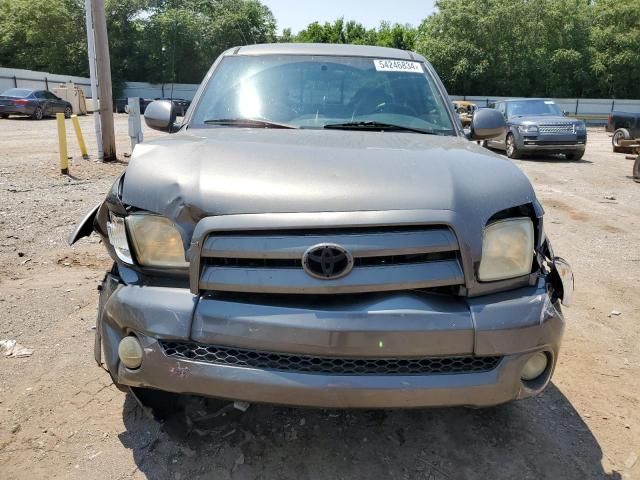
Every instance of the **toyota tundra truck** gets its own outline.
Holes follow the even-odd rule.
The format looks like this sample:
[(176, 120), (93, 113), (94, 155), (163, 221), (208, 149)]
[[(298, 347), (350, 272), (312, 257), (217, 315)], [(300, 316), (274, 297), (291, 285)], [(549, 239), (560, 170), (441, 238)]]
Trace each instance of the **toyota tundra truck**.
[(97, 232), (114, 263), (100, 287), (94, 356), (121, 389), (157, 390), (237, 401), (328, 408), (408, 408), (457, 405), (483, 408), (538, 394), (548, 385), (557, 362), (564, 325), (561, 303), (570, 303), (574, 279), (569, 264), (554, 254), (544, 228), (543, 210), (527, 177), (510, 161), (475, 144), (500, 135), (506, 129), (503, 115), (494, 109), (478, 109), (468, 130), (464, 130), (433, 67), (420, 55), (405, 51), (367, 46), (278, 44), (235, 47), (222, 54), (207, 73), (184, 119), (178, 124), (172, 102), (155, 101), (146, 108), (146, 125), (170, 134), (136, 146), (128, 165), (106, 196), (75, 228), (69, 243)]

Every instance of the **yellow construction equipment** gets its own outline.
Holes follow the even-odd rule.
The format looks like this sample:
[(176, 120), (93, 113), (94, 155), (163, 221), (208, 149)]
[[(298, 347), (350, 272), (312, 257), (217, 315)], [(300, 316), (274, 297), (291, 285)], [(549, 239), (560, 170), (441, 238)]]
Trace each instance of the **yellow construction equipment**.
[(86, 146), (81, 129), (78, 117), (74, 114), (75, 115), (71, 115), (71, 118), (75, 132), (83, 158), (85, 159), (89, 159), (89, 157)]
[(65, 120), (64, 113), (56, 113), (57, 126), (58, 130), (59, 148), (59, 156), (60, 170), (62, 175), (68, 175), (69, 171), (67, 145), (66, 133)]

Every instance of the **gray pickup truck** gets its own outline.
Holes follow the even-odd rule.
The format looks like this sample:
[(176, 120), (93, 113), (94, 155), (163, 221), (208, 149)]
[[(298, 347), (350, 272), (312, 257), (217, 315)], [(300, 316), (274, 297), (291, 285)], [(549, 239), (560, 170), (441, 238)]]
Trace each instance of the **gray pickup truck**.
[(608, 117), (606, 128), (607, 132), (612, 133), (612, 144), (614, 152), (626, 152), (629, 150), (620, 143), (624, 140), (640, 139), (640, 113), (622, 112), (612, 112)]
[(476, 112), (469, 131), (465, 133), (432, 66), (422, 57), (406, 51), (366, 46), (280, 44), (238, 47), (223, 53), (208, 72), (183, 121), (177, 125), (172, 104), (161, 101), (150, 104), (145, 115), (148, 126), (174, 134), (136, 146), (128, 166), (101, 204), (91, 211), (70, 236), (70, 244), (96, 231), (115, 262), (100, 289), (94, 356), (121, 388), (154, 389), (234, 400), (303, 406), (349, 408), (396, 408), (452, 405), (489, 406), (535, 395), (547, 387), (556, 364), (564, 325), (560, 304), (569, 302), (574, 287), (570, 265), (554, 255), (544, 229), (543, 210), (527, 177), (511, 162), (472, 143), (500, 134), (506, 125), (500, 112), (488, 109)]

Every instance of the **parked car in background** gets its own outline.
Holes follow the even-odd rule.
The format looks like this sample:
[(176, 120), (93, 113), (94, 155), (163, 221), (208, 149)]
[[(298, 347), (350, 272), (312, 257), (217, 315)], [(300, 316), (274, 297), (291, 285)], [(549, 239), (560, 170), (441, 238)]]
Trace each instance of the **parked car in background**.
[(156, 101), (163, 100), (169, 101), (173, 104), (174, 110), (177, 116), (185, 116), (186, 113), (191, 103), (191, 101), (183, 99), (168, 99), (159, 97), (155, 99)]
[(11, 115), (15, 115), (30, 116), (36, 120), (40, 120), (47, 116), (51, 116), (57, 113), (64, 113), (65, 117), (69, 118), (73, 112), (71, 103), (58, 97), (53, 93), (46, 90), (37, 90), (22, 88), (14, 88), (4, 91), (0, 96), (0, 118), (7, 118)]
[(640, 113), (616, 112), (612, 112), (608, 117), (606, 131), (613, 134), (612, 139), (613, 152), (629, 152), (628, 148), (621, 146), (620, 142), (623, 140), (627, 140), (640, 138)]
[(498, 137), (487, 140), (486, 146), (505, 151), (509, 158), (519, 158), (525, 155), (541, 153), (552, 154), (564, 154), (568, 160), (579, 160), (584, 156), (587, 140), (587, 131), (585, 121), (567, 118), (554, 101), (547, 99), (514, 99), (495, 102), (494, 108), (502, 113), (507, 123), (505, 131)]
[(452, 102), (462, 124), (464, 128), (471, 124), (473, 113), (478, 109), (477, 105), (471, 102), (465, 101), (456, 100)]
[(121, 388), (154, 389), (252, 402), (339, 408), (402, 408), (453, 405), (490, 406), (539, 394), (551, 382), (565, 325), (560, 304), (570, 300), (574, 278), (567, 263), (555, 256), (543, 227), (543, 209), (529, 180), (516, 165), (472, 143), (503, 133), (505, 118), (492, 108), (475, 111), (469, 132), (462, 129), (445, 89), (431, 65), (421, 55), (396, 49), (350, 45), (278, 44), (236, 47), (223, 53), (200, 87), (186, 117), (177, 124), (175, 103), (164, 100), (153, 102), (144, 114), (148, 127), (173, 134), (135, 148), (126, 171), (117, 179), (106, 198), (83, 219), (69, 238), (70, 244), (96, 230), (114, 263), (101, 284), (94, 355)]
[(184, 99), (172, 99), (172, 102), (174, 106), (175, 110), (177, 116), (185, 116), (188, 109), (191, 103), (191, 101)]
[[(128, 98), (119, 98), (114, 101), (114, 113), (128, 113), (129, 108), (128, 107)], [(139, 98), (140, 112), (143, 115), (146, 109), (146, 108), (153, 100), (151, 99)]]

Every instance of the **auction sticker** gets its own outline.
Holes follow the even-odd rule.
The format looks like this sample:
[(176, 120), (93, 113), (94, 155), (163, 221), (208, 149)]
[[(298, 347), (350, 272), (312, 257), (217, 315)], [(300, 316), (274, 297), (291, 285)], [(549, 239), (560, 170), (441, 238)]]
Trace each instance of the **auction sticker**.
[(422, 64), (420, 62), (384, 59), (377, 59), (373, 61), (377, 71), (392, 72), (420, 73), (424, 73), (423, 72)]

